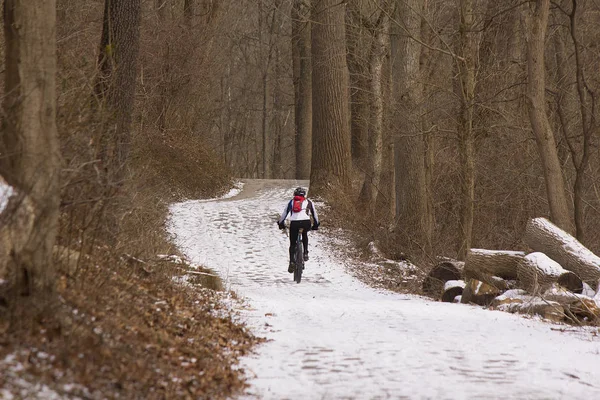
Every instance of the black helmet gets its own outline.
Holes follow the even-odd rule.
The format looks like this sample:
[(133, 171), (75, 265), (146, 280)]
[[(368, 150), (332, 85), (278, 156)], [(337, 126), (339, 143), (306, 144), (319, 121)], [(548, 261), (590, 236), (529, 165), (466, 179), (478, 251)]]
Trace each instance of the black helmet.
[(300, 196), (305, 197), (306, 195), (306, 191), (305, 189), (301, 187), (297, 187), (294, 191), (294, 196)]

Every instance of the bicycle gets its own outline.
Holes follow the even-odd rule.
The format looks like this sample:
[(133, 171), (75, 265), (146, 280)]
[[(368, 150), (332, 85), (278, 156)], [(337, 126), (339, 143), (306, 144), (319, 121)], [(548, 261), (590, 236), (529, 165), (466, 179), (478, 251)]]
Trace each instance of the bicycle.
[(304, 266), (304, 255), (302, 237), (304, 230), (303, 228), (300, 228), (297, 239), (296, 244), (296, 250), (294, 256), (294, 262), (295, 266), (294, 273), (294, 280), (296, 283), (300, 283)]

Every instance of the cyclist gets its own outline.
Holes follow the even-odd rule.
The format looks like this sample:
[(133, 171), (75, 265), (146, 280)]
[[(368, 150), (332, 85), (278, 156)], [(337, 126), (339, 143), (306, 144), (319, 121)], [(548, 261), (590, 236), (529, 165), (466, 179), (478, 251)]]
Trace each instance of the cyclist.
[(312, 230), (318, 230), (320, 224), (317, 213), (312, 202), (306, 198), (306, 189), (299, 187), (294, 190), (294, 198), (288, 202), (277, 223), (280, 229), (285, 229), (285, 219), (290, 213), (290, 233), (289, 237), (290, 241), (289, 252), (290, 261), (289, 263), (288, 272), (293, 273), (295, 268), (294, 257), (299, 231), (302, 227), (303, 231), (302, 238), (304, 250), (303, 259), (308, 262), (308, 232), (311, 228), (311, 214), (313, 219)]

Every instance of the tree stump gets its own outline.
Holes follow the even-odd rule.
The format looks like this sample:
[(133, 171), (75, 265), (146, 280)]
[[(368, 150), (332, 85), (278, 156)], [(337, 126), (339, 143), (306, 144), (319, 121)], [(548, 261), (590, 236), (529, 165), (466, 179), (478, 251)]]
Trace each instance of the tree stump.
[(600, 258), (593, 253), (573, 237), (544, 218), (536, 218), (529, 221), (527, 225), (523, 239), (524, 242), (535, 251), (544, 253), (557, 262), (565, 269), (573, 272), (582, 280), (596, 289), (600, 278)]
[(434, 266), (425, 279), (423, 283), (423, 292), (436, 298), (438, 298), (444, 289), (444, 284), (448, 281), (457, 280), (461, 280), (464, 263), (457, 261), (443, 261)]
[(566, 269), (543, 253), (539, 252), (535, 252), (527, 255), (517, 265), (518, 279), (522, 287), (531, 293), (542, 292), (548, 289), (555, 282), (574, 293), (581, 293), (583, 289), (583, 283), (575, 273)]
[(454, 302), (454, 300), (457, 296), (461, 296), (463, 292), (465, 286), (465, 282), (461, 280), (450, 280), (445, 283), (444, 288), (442, 292), (441, 299), (442, 302)]
[(461, 299), (461, 303), (466, 303), (464, 304), (472, 303), (483, 306), (487, 306), (491, 304), (494, 299), (502, 292), (497, 288), (475, 279), (470, 279), (467, 283), (463, 291)]

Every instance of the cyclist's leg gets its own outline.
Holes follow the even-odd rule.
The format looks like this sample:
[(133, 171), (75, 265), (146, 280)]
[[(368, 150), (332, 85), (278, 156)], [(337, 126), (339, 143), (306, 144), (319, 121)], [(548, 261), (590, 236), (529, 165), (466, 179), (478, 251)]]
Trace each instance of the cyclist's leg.
[(310, 229), (311, 225), (311, 221), (309, 220), (306, 220), (302, 221), (298, 221), (301, 222), (301, 226), (304, 230), (303, 229), (302, 239), (304, 250), (305, 259), (307, 258), (308, 252), (308, 232)]
[(290, 245), (289, 250), (290, 262), (295, 262), (294, 258), (296, 247), (296, 242), (298, 237), (300, 226), (298, 223), (300, 221), (291, 221), (290, 226)]

